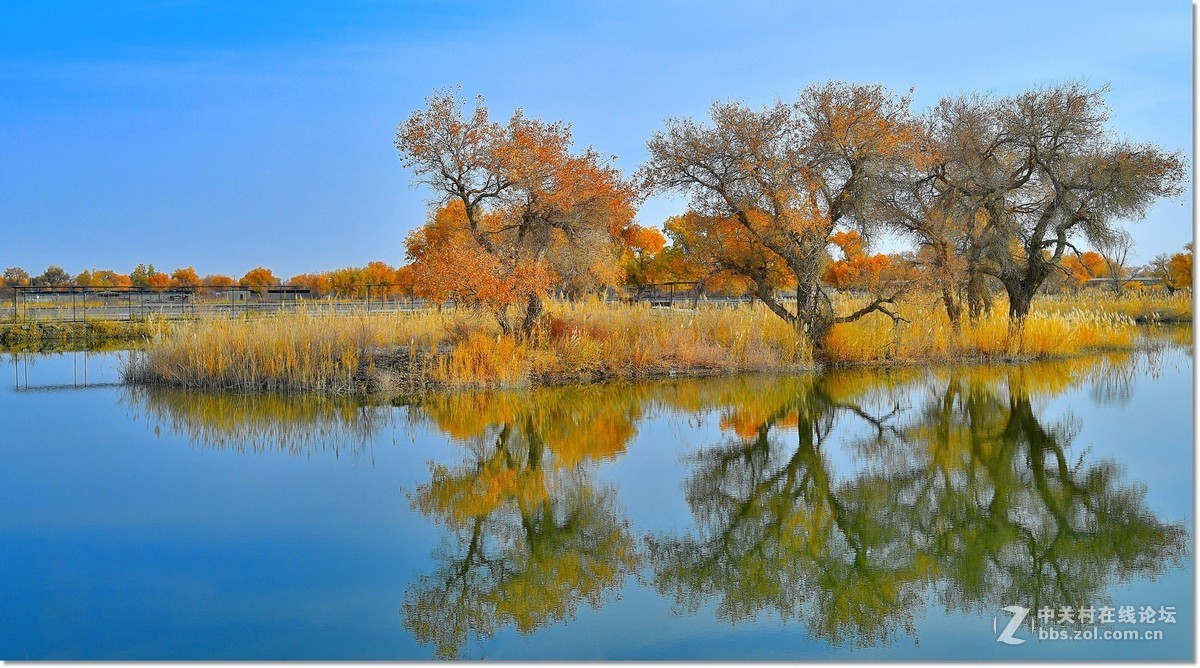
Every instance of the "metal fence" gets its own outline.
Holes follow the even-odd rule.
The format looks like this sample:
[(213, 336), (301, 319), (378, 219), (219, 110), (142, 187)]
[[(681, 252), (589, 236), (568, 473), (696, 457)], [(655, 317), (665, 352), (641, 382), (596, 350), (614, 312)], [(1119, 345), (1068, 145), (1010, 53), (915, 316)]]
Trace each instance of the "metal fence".
[[(18, 286), (0, 289), (0, 322), (69, 322), (113, 320), (139, 320), (151, 317), (165, 319), (187, 319), (203, 317), (236, 317), (251, 314), (268, 314), (315, 306), (338, 312), (380, 312), (417, 311), (435, 307), (454, 308), (454, 303), (435, 304), (414, 295), (410, 286), (379, 283), (358, 286), (347, 294), (318, 294), (306, 287), (295, 285), (256, 285), (223, 287), (209, 286), (152, 288), (134, 287)], [(603, 298), (613, 302), (642, 302), (661, 307), (733, 306), (751, 302), (748, 296), (717, 296), (705, 294), (701, 284), (692, 281), (652, 284), (606, 292)], [(567, 300), (566, 294), (555, 296)]]
[(0, 322), (134, 320), (150, 317), (172, 319), (220, 316), (233, 317), (255, 313), (275, 313), (307, 306), (327, 306), (337, 311), (358, 312), (421, 310), (428, 307), (427, 301), (414, 296), (409, 288), (388, 284), (359, 285), (349, 296), (319, 295), (304, 286), (278, 285), (168, 287), (160, 289), (136, 287), (16, 286), (5, 288), (5, 299), (0, 309)]

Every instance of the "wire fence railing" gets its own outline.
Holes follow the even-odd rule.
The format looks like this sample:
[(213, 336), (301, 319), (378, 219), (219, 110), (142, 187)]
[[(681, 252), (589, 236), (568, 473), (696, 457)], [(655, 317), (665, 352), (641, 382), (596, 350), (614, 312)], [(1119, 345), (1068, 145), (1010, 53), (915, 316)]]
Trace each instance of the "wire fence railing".
[(418, 310), (431, 307), (427, 301), (413, 295), (409, 288), (387, 284), (360, 285), (351, 293), (320, 295), (303, 286), (284, 285), (209, 286), (165, 287), (160, 289), (140, 287), (25, 286), (4, 287), (0, 309), (0, 322), (70, 322), (100, 320), (136, 320), (150, 318), (174, 319), (208, 317), (231, 317), (282, 312), (308, 306), (323, 305), (339, 312)]
[[(13, 286), (0, 289), (0, 323), (107, 321), (157, 319), (189, 319), (209, 317), (238, 317), (250, 315), (280, 313), (303, 308), (320, 307), (331, 312), (358, 313), (419, 311), (434, 308), (456, 308), (455, 302), (435, 303), (415, 295), (410, 286), (381, 283), (359, 285), (341, 292), (319, 293), (300, 285), (175, 286), (159, 288), (137, 287)], [(645, 302), (653, 306), (694, 307), (702, 303), (710, 305), (737, 305), (751, 301), (747, 296), (707, 296), (696, 282), (672, 282), (646, 285), (605, 292), (604, 299), (615, 302)]]

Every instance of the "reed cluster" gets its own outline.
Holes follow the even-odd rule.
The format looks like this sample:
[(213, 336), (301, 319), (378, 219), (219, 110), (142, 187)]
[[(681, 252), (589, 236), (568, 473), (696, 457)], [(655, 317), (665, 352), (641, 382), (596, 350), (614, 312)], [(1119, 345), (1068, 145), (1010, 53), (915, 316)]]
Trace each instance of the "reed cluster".
[(1161, 290), (1131, 287), (1118, 294), (1108, 289), (1091, 289), (1040, 297), (1035, 303), (1035, 308), (1044, 313), (1059, 314), (1082, 310), (1115, 315), (1120, 315), (1143, 322), (1191, 322), (1193, 314), (1193, 301), (1191, 291), (1179, 290), (1172, 294)]
[[(142, 351), (131, 355), (125, 373), (129, 382), (199, 388), (340, 393), (398, 389), (509, 386), (803, 369), (814, 367), (814, 351), (788, 325), (762, 306), (708, 307), (676, 309), (587, 301), (550, 303), (542, 323), (529, 338), (519, 339), (502, 334), (495, 321), (474, 310), (345, 314), (319, 308), (251, 318), (214, 318), (171, 324)], [(1183, 299), (1134, 295), (1123, 298), (1098, 295), (1081, 299), (1050, 298), (1039, 301), (1020, 329), (1010, 326), (1002, 300), (991, 314), (953, 328), (936, 301), (915, 299), (896, 306), (909, 321), (896, 324), (879, 314), (834, 327), (826, 341), (823, 360), (831, 366), (902, 365), (968, 360), (1011, 361), (1075, 356), (1096, 351), (1128, 349), (1136, 344), (1139, 328), (1130, 314), (1148, 308), (1181, 310)], [(837, 306), (843, 312), (856, 308), (854, 299), (846, 299)]]
[(271, 316), (228, 318), (215, 317), (174, 323), (154, 338), (144, 351), (131, 355), (125, 369), (125, 379), (131, 382), (211, 389), (248, 389), (272, 391), (318, 391), (339, 393), (354, 392), (369, 369), (372, 351), (400, 340), (413, 347), (430, 347), (445, 329), (445, 317), (437, 313), (397, 314), (337, 314), (328, 310), (302, 309)]
[(956, 330), (942, 312), (927, 312), (896, 325), (886, 318), (869, 318), (853, 323), (835, 325), (826, 342), (829, 361), (835, 365), (940, 363), (960, 361), (1013, 361), (1068, 357), (1093, 352), (1131, 348), (1135, 344), (1139, 326), (1131, 319), (1116, 313), (1078, 309), (1061, 313), (1050, 313), (1036, 310), (1027, 317), (1022, 327), (1013, 327), (1002, 310), (993, 311), (973, 322), (964, 318)]

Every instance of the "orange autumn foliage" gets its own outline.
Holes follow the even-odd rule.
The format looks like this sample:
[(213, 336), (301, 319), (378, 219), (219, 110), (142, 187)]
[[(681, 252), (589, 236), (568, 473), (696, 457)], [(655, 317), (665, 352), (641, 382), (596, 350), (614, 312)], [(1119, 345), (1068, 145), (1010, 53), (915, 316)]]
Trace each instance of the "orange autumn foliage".
[(241, 287), (253, 287), (261, 289), (266, 289), (261, 286), (276, 285), (280, 284), (280, 280), (276, 278), (271, 270), (261, 266), (259, 266), (247, 272), (238, 282)]
[[(529, 119), (518, 109), (505, 125), (491, 120), (480, 98), (468, 115), (465, 101), (449, 90), (429, 97), (427, 108), (413, 113), (397, 132), (396, 146), (416, 181), (428, 186), (441, 197), (430, 221), (406, 240), (415, 290), (433, 299), (446, 299), (491, 312), (505, 332), (528, 335), (543, 313), (542, 299), (553, 285), (574, 295), (603, 285), (618, 285), (621, 279), (619, 234), (631, 223), (638, 194), (613, 165), (591, 148), (575, 153), (569, 125)], [(516, 323), (511, 317), (512, 306), (521, 312)]]
[(156, 291), (161, 291), (172, 285), (171, 279), (167, 274), (159, 272), (149, 276), (147, 280), (147, 286)]
[(843, 257), (830, 263), (823, 272), (821, 278), (822, 282), (838, 290), (846, 290), (855, 289), (873, 292), (879, 288), (882, 278), (890, 263), (888, 256), (881, 254), (867, 256), (865, 240), (854, 230), (832, 234), (828, 240), (840, 249)]
[[(486, 251), (473, 240), (461, 202), (452, 202), (437, 211), (432, 222), (412, 232), (405, 242), (412, 260), (411, 273), (416, 293), (436, 302), (451, 300), (477, 307), (495, 313), (502, 313), (510, 306), (517, 304), (529, 294), (539, 294), (548, 290), (555, 277), (545, 264), (527, 259), (512, 261)], [(498, 220), (492, 216), (485, 221), (485, 227), (498, 227)]]
[(757, 285), (768, 291), (796, 284), (783, 259), (775, 253), (764, 252), (757, 237), (767, 232), (772, 224), (770, 217), (758, 211), (749, 212), (746, 218), (751, 224), (749, 228), (733, 216), (721, 217), (707, 216), (691, 211), (666, 220), (665, 227), (673, 242), (692, 265), (692, 269), (710, 290), (721, 292), (742, 293)]
[(1072, 285), (1077, 287), (1082, 285), (1092, 278), (1108, 277), (1108, 271), (1106, 263), (1102, 255), (1094, 251), (1087, 251), (1075, 256), (1068, 256), (1063, 259), (1062, 266), (1068, 271), (1068, 278)]
[(189, 266), (185, 268), (179, 268), (174, 271), (171, 276), (171, 285), (178, 287), (195, 287), (199, 286), (203, 283), (193, 267)]

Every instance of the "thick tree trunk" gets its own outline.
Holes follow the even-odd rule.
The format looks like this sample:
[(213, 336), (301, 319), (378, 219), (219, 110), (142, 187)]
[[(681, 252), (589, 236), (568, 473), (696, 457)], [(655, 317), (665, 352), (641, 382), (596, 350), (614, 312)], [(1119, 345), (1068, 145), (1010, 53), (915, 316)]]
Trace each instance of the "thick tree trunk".
[(834, 322), (834, 318), (831, 306), (818, 286), (809, 286), (803, 289), (798, 284), (796, 296), (797, 317), (794, 325), (799, 335), (806, 337), (812, 346), (814, 359), (821, 361), (826, 361), (826, 339)]
[(1023, 327), (1026, 317), (1029, 313), (1034, 295), (1036, 291), (1036, 286), (1031, 286), (1023, 282), (1005, 282), (1005, 287), (1009, 302), (1008, 314), (1010, 331), (1019, 332)]
[(951, 287), (945, 285), (942, 290), (942, 298), (951, 327), (956, 332), (961, 331), (961, 322), (962, 306)]
[(528, 298), (523, 321), (520, 330), (520, 334), (524, 337), (528, 338), (539, 321), (544, 311), (544, 305), (541, 296), (535, 293), (531, 293)]
[(967, 287), (967, 297), (969, 317), (972, 323), (977, 322), (980, 317), (991, 312), (993, 304), (991, 294), (985, 281), (985, 277), (982, 273), (975, 271), (969, 275)]
[(1016, 272), (1003, 276), (1002, 280), (1009, 299), (1009, 310), (1010, 330), (1017, 331), (1022, 329), (1025, 318), (1029, 314), (1034, 296), (1056, 266), (1052, 262), (1038, 261), (1031, 257), (1029, 262), (1020, 272)]

